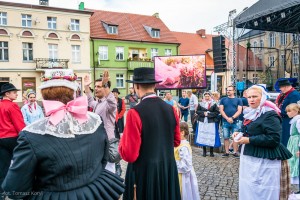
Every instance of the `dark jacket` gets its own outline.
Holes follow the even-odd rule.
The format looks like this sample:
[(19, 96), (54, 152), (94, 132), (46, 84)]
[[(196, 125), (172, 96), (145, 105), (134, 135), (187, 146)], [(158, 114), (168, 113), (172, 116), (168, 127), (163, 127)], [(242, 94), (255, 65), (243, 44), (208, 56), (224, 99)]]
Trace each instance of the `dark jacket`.
[(250, 143), (245, 145), (244, 151), (244, 155), (247, 155), (260, 158), (275, 159), (282, 160), (286, 160), (293, 156), (287, 149), (287, 148), (280, 143), (281, 131), (281, 120), (275, 111), (270, 111), (263, 114), (254, 121), (247, 125), (243, 127), (243, 132), (249, 135)]
[(214, 104), (208, 109), (207, 109), (200, 105), (202, 104), (200, 103), (197, 108), (196, 114), (197, 112), (198, 116), (198, 121), (204, 122), (205, 117), (204, 112), (210, 111), (209, 112), (207, 116), (208, 120), (208, 123), (218, 122), (219, 109), (217, 105), (218, 104)]

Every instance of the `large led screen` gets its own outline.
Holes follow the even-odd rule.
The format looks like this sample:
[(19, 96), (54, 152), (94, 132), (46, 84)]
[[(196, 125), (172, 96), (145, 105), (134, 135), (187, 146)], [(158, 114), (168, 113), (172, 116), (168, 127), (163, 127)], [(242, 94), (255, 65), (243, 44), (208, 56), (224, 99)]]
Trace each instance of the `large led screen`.
[(164, 56), (160, 57), (158, 56), (154, 58), (155, 72), (155, 76), (156, 80), (161, 80), (162, 82), (157, 84), (156, 87), (158, 89), (178, 89), (201, 88), (206, 88), (206, 72), (205, 55), (190, 55), (186, 56)]

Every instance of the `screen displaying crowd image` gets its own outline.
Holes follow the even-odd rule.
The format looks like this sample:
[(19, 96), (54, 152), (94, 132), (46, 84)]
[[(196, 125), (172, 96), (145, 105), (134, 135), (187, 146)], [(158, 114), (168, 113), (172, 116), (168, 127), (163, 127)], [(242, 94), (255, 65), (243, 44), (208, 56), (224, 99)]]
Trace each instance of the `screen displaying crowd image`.
[(200, 88), (206, 88), (206, 72), (205, 55), (190, 55), (188, 56), (158, 56), (154, 58), (155, 76), (156, 80), (162, 80), (162, 82), (157, 84), (156, 87), (158, 89), (177, 89)]

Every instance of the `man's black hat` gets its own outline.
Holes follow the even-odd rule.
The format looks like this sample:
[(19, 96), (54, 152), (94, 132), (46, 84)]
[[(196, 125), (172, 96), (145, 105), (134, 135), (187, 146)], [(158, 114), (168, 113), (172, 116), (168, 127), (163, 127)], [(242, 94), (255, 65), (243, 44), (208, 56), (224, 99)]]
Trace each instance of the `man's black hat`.
[(289, 78), (280, 78), (282, 79), (278, 79), (277, 83), (278, 81), (278, 86), (279, 88), (283, 86), (290, 86), (291, 84), (289, 80), (287, 79)]
[(1, 86), (0, 95), (4, 95), (5, 92), (14, 91), (20, 91), (20, 89), (17, 89), (14, 85), (10, 83), (5, 83), (7, 84), (4, 84)]
[(156, 81), (155, 79), (155, 75), (154, 68), (140, 67), (142, 68), (136, 68), (134, 69), (133, 80), (126, 80), (126, 82), (132, 83), (149, 84), (159, 83), (163, 81)]
[(113, 88), (112, 93), (116, 92), (116, 93), (120, 94), (119, 90), (117, 88)]

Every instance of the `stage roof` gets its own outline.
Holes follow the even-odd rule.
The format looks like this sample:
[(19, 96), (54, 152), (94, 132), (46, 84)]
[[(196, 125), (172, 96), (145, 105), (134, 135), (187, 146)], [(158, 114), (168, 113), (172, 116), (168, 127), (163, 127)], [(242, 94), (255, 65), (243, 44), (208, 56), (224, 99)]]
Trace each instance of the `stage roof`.
[(259, 0), (259, 1), (246, 10), (241, 14), (234, 19), (237, 28), (241, 28), (257, 30), (272, 31), (279, 32), (292, 33), (296, 33), (300, 32), (300, 0)]

